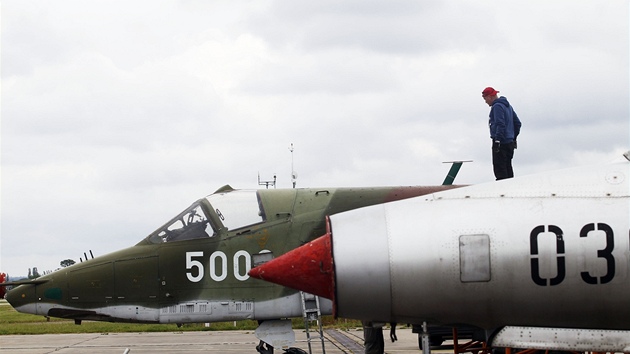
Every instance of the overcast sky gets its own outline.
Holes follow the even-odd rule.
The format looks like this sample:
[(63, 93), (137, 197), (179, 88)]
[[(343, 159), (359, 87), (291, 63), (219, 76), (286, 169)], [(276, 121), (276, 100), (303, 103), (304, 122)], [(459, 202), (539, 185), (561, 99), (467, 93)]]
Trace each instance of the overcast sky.
[(88, 249), (98, 256), (136, 243), (193, 202), (226, 184), (243, 189), (258, 188), (257, 174), (265, 181), (277, 174), (278, 188), (290, 188), (292, 157), (299, 187), (326, 187), (440, 184), (449, 168), (443, 161), (475, 160), (462, 168), (457, 183), (479, 183), (493, 181), (487, 120), (489, 109), (480, 96), (484, 87), (493, 86), (512, 103), (523, 123), (514, 162), (516, 176), (616, 159), (630, 147), (629, 80), (629, 6), (627, 0), (507, 1), (464, 0), (332, 1), (32, 1), (4, 0), (1, 4), (1, 234), (0, 271), (15, 276), (28, 274), (28, 268), (55, 269), (63, 259), (79, 260)]

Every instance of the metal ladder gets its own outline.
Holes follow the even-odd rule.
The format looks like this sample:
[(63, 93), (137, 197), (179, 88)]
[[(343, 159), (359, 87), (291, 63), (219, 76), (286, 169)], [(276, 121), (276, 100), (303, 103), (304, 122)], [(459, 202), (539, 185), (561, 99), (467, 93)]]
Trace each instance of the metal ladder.
[[(305, 292), (300, 292), (301, 296), (304, 322), (309, 354), (313, 354), (312, 350), (311, 341), (318, 338), (321, 342), (322, 348), (322, 353), (325, 354), (325, 345), (321, 317), (321, 312), (320, 308), (319, 297)], [(317, 328), (316, 331), (317, 335), (312, 337), (310, 331), (310, 322), (316, 321)]]

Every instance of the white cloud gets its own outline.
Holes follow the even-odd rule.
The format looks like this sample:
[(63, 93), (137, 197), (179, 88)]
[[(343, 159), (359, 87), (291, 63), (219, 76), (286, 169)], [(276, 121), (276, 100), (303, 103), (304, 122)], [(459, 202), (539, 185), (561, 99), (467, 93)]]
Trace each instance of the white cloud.
[(28, 267), (55, 268), (61, 259), (77, 258), (90, 248), (99, 254), (132, 245), (195, 200), (228, 183), (238, 188), (257, 188), (257, 173), (265, 180), (277, 173), (279, 187), (290, 187), (290, 143), (295, 143), (294, 161), (299, 187), (440, 184), (449, 167), (441, 161), (475, 160), (461, 168), (458, 183), (475, 183), (492, 180), (487, 125), (488, 108), (479, 95), (484, 86), (494, 86), (510, 99), (524, 123), (514, 163), (517, 175), (611, 159), (629, 148), (628, 9), (627, 1), (515, 1), (499, 5), (489, 1), (367, 1), (297, 3), (290, 1), (136, 1), (60, 1), (32, 5), (19, 1), (4, 1), (2, 7), (2, 270), (15, 275), (26, 274)]

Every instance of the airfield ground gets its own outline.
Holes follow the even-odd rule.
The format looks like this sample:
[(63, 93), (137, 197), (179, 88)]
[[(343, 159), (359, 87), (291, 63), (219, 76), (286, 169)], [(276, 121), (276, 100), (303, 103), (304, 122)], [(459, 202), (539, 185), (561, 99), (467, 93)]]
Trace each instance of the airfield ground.
[[(42, 354), (46, 353), (67, 354), (89, 353), (122, 354), (129, 348), (128, 354), (165, 353), (185, 354), (214, 353), (256, 353), (255, 347), (258, 342), (254, 334), (254, 330), (230, 330), (228, 331), (182, 331), (160, 332), (98, 333), (71, 333), (67, 334), (53, 333), (26, 335), (22, 334), (12, 335), (0, 335), (0, 354)], [(363, 333), (361, 328), (337, 329), (329, 328), (325, 334), (325, 350), (327, 354), (336, 354), (363, 353)], [(418, 335), (411, 332), (410, 328), (398, 326), (397, 330), (398, 342), (392, 343), (389, 339), (389, 331), (385, 329), (385, 352), (389, 354), (417, 354), (421, 352), (418, 348)], [(301, 329), (295, 329), (296, 341), (295, 347), (308, 351), (305, 331)], [(323, 353), (321, 342), (314, 339), (312, 343), (313, 354)], [(441, 350), (432, 349), (432, 353), (453, 353), (452, 348)], [(53, 323), (30, 323), (35, 326), (53, 325)], [(276, 349), (275, 354), (283, 354), (282, 350)], [(0, 306), (9, 304), (2, 300)]]
[[(0, 337), (0, 353), (23, 354), (43, 354), (47, 353), (66, 354), (92, 353), (113, 354), (122, 354), (128, 349), (130, 354), (166, 353), (185, 354), (214, 353), (257, 353), (254, 348), (257, 341), (252, 331), (218, 331), (214, 332), (176, 332), (154, 333), (120, 333), (100, 334), (96, 333), (80, 334), (7, 335)], [(362, 338), (362, 331), (358, 329), (354, 331), (330, 330), (326, 333), (325, 350), (327, 354), (356, 353), (363, 353)], [(399, 341), (393, 343), (386, 339), (385, 352), (389, 354), (420, 354), (417, 344), (417, 335), (412, 333), (410, 329), (404, 328), (397, 331)], [(297, 343), (293, 345), (308, 352), (308, 346), (305, 333), (301, 330), (295, 330)], [(321, 342), (312, 341), (313, 353), (322, 353)], [(452, 353), (452, 350), (432, 350), (433, 353)], [(342, 344), (345, 336), (351, 343)], [(283, 351), (276, 349), (275, 353), (282, 354)]]

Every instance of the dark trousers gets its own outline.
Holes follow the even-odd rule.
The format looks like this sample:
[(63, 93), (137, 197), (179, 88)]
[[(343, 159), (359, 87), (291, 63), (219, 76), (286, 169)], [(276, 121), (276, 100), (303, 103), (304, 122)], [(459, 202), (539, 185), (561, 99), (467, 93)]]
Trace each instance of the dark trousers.
[(364, 354), (384, 354), (384, 347), (383, 328), (378, 326), (373, 326), (371, 322), (363, 321), (364, 341)]
[(512, 160), (514, 153), (514, 146), (512, 142), (508, 144), (500, 144), (499, 150), (497, 153), (493, 148), (492, 153), (492, 158), (494, 174), (497, 180), (505, 179), (514, 177), (512, 165)]

